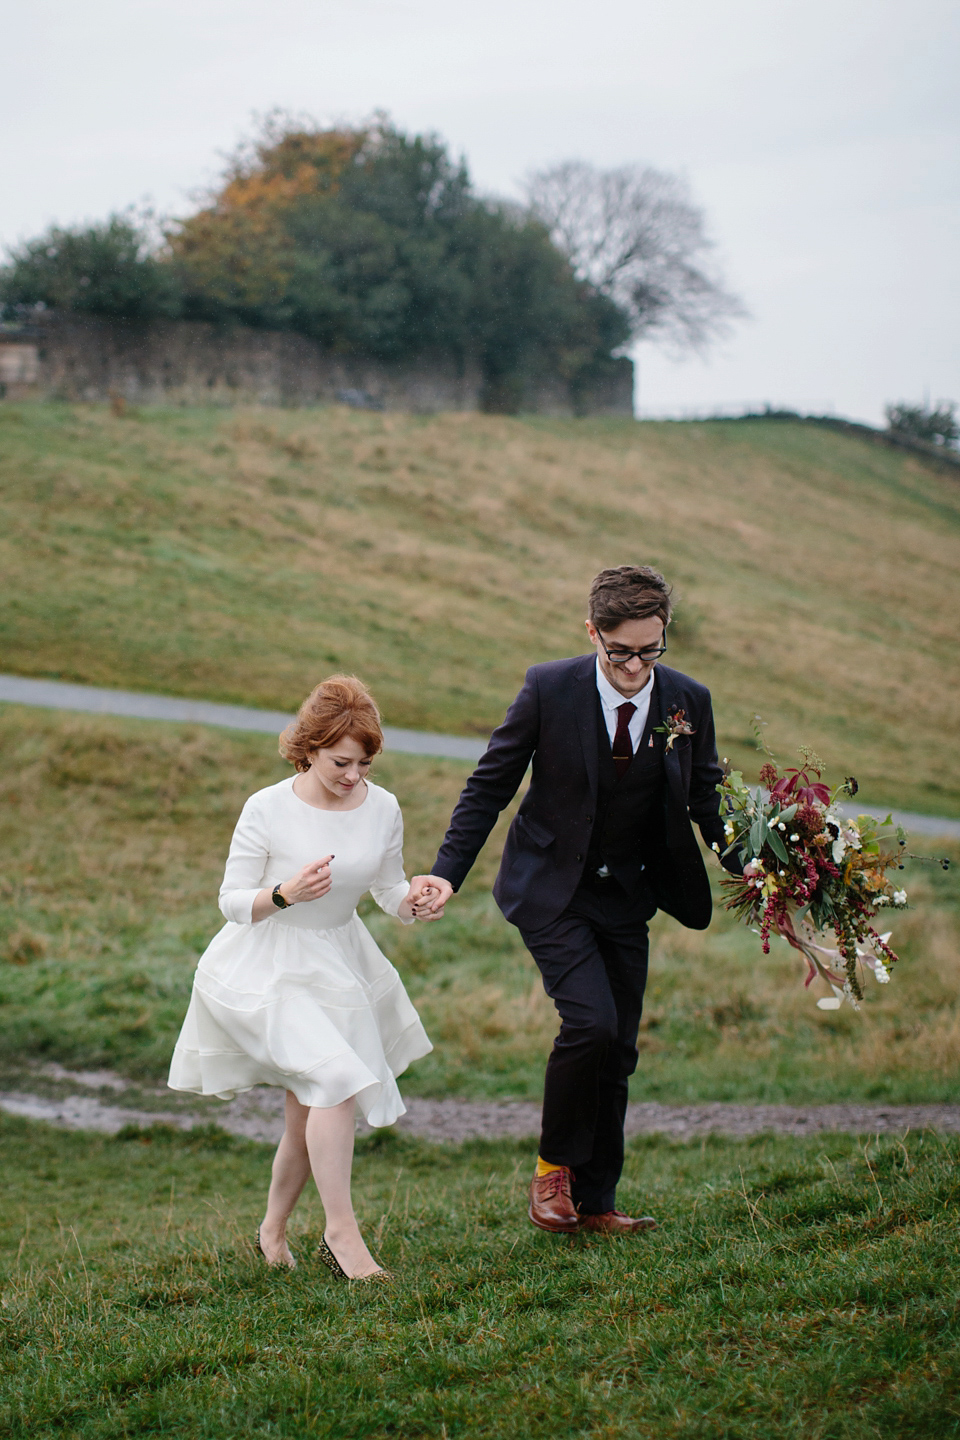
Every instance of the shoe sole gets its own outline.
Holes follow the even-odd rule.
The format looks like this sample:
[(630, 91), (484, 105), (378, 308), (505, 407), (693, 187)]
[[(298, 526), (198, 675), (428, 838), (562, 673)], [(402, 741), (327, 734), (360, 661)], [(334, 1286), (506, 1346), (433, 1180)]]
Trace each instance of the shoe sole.
[(577, 1221), (570, 1225), (548, 1224), (536, 1219), (531, 1208), (528, 1208), (528, 1217), (534, 1226), (548, 1233), (572, 1234), (577, 1233), (580, 1227)]
[(660, 1225), (632, 1227), (625, 1227), (621, 1229), (598, 1229), (581, 1224), (578, 1228), (581, 1233), (591, 1234), (614, 1238), (640, 1235), (652, 1233), (660, 1228)]

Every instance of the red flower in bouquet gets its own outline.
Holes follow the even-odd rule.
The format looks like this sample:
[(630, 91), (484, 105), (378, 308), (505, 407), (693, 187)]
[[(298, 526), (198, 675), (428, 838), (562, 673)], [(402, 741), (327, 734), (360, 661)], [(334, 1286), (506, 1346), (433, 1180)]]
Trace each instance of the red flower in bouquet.
[(803, 769), (790, 771), (772, 788), (771, 795), (780, 800), (793, 801), (807, 805), (818, 802), (827, 806), (831, 799), (829, 788), (824, 784), (819, 782), (811, 782), (807, 770)]
[[(781, 778), (775, 765), (764, 765), (763, 771), (772, 771), (776, 779), (770, 783), (771, 798), (778, 800), (786, 806), (794, 802), (805, 806), (830, 805), (831, 795), (829, 788), (820, 781), (824, 763), (804, 747), (801, 752), (805, 762), (801, 768), (787, 769)], [(811, 779), (811, 772), (817, 776), (816, 782)], [(845, 788), (852, 782), (846, 781)]]

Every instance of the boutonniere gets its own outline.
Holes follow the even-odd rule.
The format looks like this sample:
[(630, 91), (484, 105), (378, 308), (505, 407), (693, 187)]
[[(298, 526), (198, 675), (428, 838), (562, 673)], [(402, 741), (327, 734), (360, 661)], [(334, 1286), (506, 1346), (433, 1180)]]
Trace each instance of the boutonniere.
[(696, 734), (695, 730), (687, 721), (684, 709), (676, 708), (669, 713), (665, 724), (653, 728), (655, 732), (667, 735), (666, 749), (669, 753), (678, 737)]

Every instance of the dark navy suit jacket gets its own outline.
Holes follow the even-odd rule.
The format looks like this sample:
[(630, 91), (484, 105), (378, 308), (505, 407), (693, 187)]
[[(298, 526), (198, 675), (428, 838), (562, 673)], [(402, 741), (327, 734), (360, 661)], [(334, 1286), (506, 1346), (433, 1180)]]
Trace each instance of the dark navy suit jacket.
[[(532, 780), (508, 834), (493, 895), (505, 917), (526, 932), (551, 923), (568, 905), (581, 880), (597, 805), (599, 744), (595, 654), (540, 664), (529, 668), (523, 686), (462, 793), (432, 871), (459, 889), (498, 817), (517, 792), (532, 759)], [(690, 821), (695, 821), (708, 845), (726, 846), (716, 786), (721, 780), (710, 694), (702, 684), (661, 664), (657, 666), (653, 696), (654, 724), (663, 723), (668, 714), (682, 708), (695, 733), (678, 738), (663, 756), (664, 773), (662, 830), (654, 837), (646, 874), (657, 905), (689, 928), (702, 929), (710, 924), (712, 905), (706, 870)], [(739, 870), (738, 860), (727, 858), (728, 868)]]

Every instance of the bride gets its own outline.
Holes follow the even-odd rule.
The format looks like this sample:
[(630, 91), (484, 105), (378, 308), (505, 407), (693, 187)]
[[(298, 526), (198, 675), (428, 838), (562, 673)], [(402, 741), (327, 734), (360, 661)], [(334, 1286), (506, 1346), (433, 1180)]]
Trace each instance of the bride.
[(257, 1233), (257, 1248), (269, 1265), (295, 1265), (286, 1237), (286, 1224), (311, 1171), (324, 1205), (326, 1227), (317, 1255), (337, 1277), (368, 1280), (388, 1278), (364, 1243), (353, 1211), (350, 1187), (357, 1108), (372, 1126), (389, 1126), (405, 1111), (395, 1077), (433, 1048), (394, 968), (379, 949), (356, 912), (357, 901), (368, 890), (385, 912), (408, 924), (418, 917), (434, 918), (427, 907), (433, 895), (410, 902), (402, 861), (403, 823), (397, 799), (367, 778), (370, 765), (383, 744), (378, 711), (365, 686), (353, 677), (333, 676), (315, 688), (280, 739), (280, 749), (298, 773), (249, 797), (234, 832), (218, 903), (227, 921), (200, 959), (187, 1014), (173, 1055), (169, 1087), (226, 1099), (261, 1083), (286, 1089), (285, 1130), (274, 1159), (265, 1216)]

